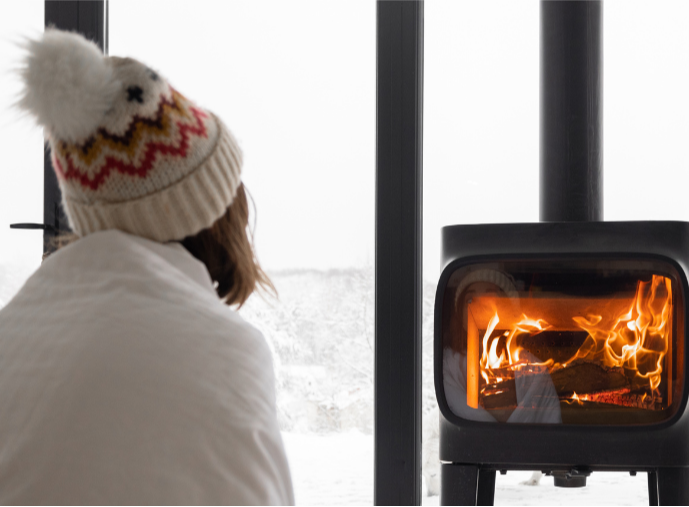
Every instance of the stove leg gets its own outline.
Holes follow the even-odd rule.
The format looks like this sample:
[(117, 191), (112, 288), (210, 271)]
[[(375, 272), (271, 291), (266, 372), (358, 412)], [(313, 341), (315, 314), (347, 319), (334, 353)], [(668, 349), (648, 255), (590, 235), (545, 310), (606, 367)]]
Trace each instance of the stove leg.
[(478, 466), (443, 463), (441, 466), (441, 482), (440, 505), (477, 505), (477, 495), (479, 479), (479, 470)]
[(659, 505), (689, 505), (689, 468), (657, 468), (657, 474), (658, 496)]
[(649, 502), (649, 506), (659, 506), (658, 499), (658, 484), (657, 475), (656, 471), (648, 471), (648, 480)]
[(496, 470), (490, 470), (480, 469), (479, 472), (478, 481), (477, 506), (494, 506), (494, 499), (496, 475)]

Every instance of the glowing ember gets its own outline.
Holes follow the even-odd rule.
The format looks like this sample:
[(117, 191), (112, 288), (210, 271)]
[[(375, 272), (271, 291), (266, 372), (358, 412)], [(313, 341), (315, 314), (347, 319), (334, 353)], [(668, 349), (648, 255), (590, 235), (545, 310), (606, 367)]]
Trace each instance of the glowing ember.
[(573, 404), (575, 402), (580, 405), (583, 405), (583, 401), (588, 401), (588, 399), (585, 395), (582, 399), (574, 392), (570, 398), (570, 400), (563, 400), (569, 404)]

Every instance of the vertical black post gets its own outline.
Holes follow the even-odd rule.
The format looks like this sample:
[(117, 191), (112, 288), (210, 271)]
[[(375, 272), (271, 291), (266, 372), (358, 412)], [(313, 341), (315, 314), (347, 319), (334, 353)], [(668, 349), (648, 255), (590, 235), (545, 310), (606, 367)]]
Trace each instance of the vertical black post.
[(478, 505), (478, 490), (479, 470), (478, 466), (456, 464), (452, 463), (441, 463), (441, 488), (439, 505), (446, 506)]
[(677, 505), (689, 505), (689, 468), (658, 468), (657, 473), (658, 505), (664, 506)]
[(423, 19), (424, 5), (422, 1), (378, 1), (377, 6), (377, 141), (376, 164), (376, 253), (375, 338), (375, 456), (374, 500), (376, 505), (419, 505), (421, 497), (421, 337), (422, 243), (422, 115), (423, 51)]
[(583, 1), (555, 1), (541, 0), (540, 133), (540, 221), (598, 221), (603, 219), (602, 131), (602, 4), (601, 0)]
[(480, 469), (479, 471), (477, 496), (476, 505), (479, 506), (490, 506), (494, 505), (494, 499), (496, 476), (496, 471), (492, 470)]
[[(45, 27), (51, 26), (56, 28), (80, 33), (88, 39), (94, 41), (107, 55), (107, 0), (83, 1), (51, 1), (45, 0)], [(58, 183), (51, 163), (49, 150), (47, 149), (44, 156), (44, 223), (53, 226), (54, 230), (48, 229), (44, 230), (44, 253), (48, 250), (51, 238), (60, 232), (69, 231), (67, 220), (61, 207), (61, 195)]]
[(648, 471), (648, 480), (649, 502), (649, 506), (658, 506), (658, 488), (657, 471)]

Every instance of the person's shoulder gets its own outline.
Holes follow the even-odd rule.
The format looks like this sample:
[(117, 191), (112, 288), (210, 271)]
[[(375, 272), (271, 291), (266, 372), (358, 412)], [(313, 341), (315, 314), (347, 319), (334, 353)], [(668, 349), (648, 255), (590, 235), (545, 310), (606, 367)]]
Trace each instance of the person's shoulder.
[(213, 330), (216, 337), (221, 340), (231, 340), (234, 346), (241, 345), (250, 347), (252, 349), (260, 348), (262, 352), (267, 352), (268, 348), (266, 340), (262, 332), (255, 326), (242, 317), (238, 312), (218, 300), (217, 304), (208, 307), (209, 312), (214, 322)]

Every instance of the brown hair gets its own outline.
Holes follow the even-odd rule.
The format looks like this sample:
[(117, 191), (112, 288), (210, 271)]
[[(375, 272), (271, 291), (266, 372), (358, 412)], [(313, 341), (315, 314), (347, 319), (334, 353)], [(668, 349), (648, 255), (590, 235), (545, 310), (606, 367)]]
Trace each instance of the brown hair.
[(260, 266), (253, 251), (253, 235), (248, 226), (249, 210), (244, 184), (240, 184), (233, 202), (224, 214), (209, 228), (203, 230), (195, 235), (184, 238), (181, 243), (192, 255), (205, 264), (216, 287), (217, 294), (228, 305), (242, 305), (256, 289), (260, 288), (272, 294), (276, 294), (275, 287)]
[(62, 232), (57, 235), (52, 237), (51, 237), (46, 241), (44, 241), (44, 253), (42, 257), (42, 262), (53, 253), (60, 249), (69, 245), (80, 239), (78, 235), (72, 232)]
[[(242, 306), (253, 292), (259, 288), (273, 295), (277, 295), (277, 291), (269, 278), (259, 265), (253, 250), (253, 234), (248, 226), (249, 210), (244, 184), (240, 184), (233, 202), (219, 219), (210, 227), (201, 231), (195, 235), (186, 237), (180, 242), (191, 254), (205, 265), (213, 281), (218, 295), (228, 305)], [(59, 249), (79, 239), (78, 235), (71, 233), (64, 233), (51, 239), (43, 259)]]

